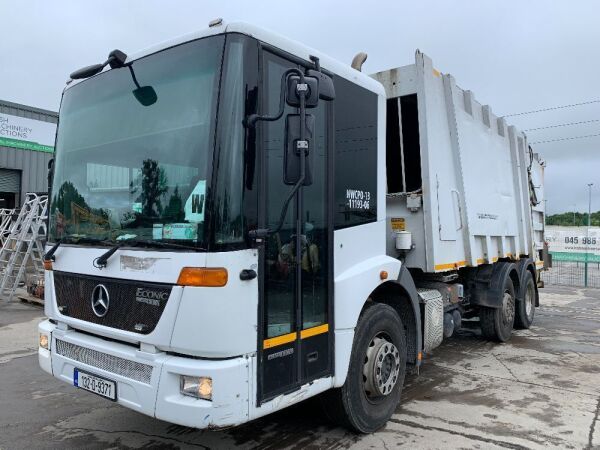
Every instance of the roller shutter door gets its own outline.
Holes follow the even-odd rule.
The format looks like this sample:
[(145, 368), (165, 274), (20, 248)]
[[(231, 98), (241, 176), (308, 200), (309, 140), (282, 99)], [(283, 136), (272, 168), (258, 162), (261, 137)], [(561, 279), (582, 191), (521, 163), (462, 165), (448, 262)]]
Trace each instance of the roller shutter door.
[(19, 170), (0, 169), (0, 192), (5, 192), (20, 193), (20, 181), (21, 175)]

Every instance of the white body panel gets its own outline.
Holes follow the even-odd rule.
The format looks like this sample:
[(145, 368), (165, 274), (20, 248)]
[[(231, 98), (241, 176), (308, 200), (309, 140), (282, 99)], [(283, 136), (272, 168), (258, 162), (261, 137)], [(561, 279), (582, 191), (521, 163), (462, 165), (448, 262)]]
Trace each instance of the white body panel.
[[(335, 338), (335, 377), (334, 382), (336, 387), (343, 385), (345, 381), (349, 365), (355, 328), (364, 303), (375, 288), (383, 282), (397, 279), (399, 274), (401, 265), (400, 260), (385, 255), (385, 243), (382, 237), (385, 232), (385, 220), (380, 220), (370, 224), (338, 230), (334, 234), (334, 291), (335, 295), (334, 312)], [(380, 276), (382, 270), (388, 272), (388, 279), (382, 280)]]
[[(420, 167), (422, 186), (416, 194), (421, 197), (423, 207), (411, 210), (407, 206), (406, 193), (389, 193), (387, 218), (405, 218), (406, 230), (413, 233), (414, 249), (405, 254), (407, 266), (421, 269), (427, 272), (442, 272), (462, 267), (493, 263), (501, 258), (518, 258), (524, 255), (533, 256), (535, 249), (532, 236), (532, 228), (539, 228), (540, 217), (532, 217), (527, 170), (531, 162), (526, 136), (494, 115), (489, 106), (483, 106), (476, 101), (472, 93), (457, 86), (453, 77), (434, 70), (430, 58), (417, 51), (415, 64), (374, 74), (374, 78), (383, 83), (389, 100), (412, 94), (417, 94)], [(387, 252), (393, 256), (398, 256), (390, 223), (388, 219)], [(403, 167), (397, 167), (395, 176), (404, 177)], [(410, 149), (402, 148), (403, 155)]]
[(212, 358), (232, 357), (256, 352), (257, 340), (258, 279), (243, 281), (239, 279), (239, 273), (244, 269), (253, 269), (258, 271), (258, 257), (257, 250), (247, 250), (243, 251), (207, 254), (207, 267), (226, 267), (229, 273), (229, 280), (225, 287), (208, 288), (204, 287), (187, 287), (183, 289), (177, 319), (174, 324), (170, 348), (175, 352)]
[[(257, 268), (258, 262), (256, 249), (219, 253), (162, 252), (148, 249), (118, 250), (110, 259), (106, 268), (98, 269), (91, 264), (94, 259), (106, 252), (106, 248), (93, 248), (61, 246), (56, 253), (56, 260), (53, 264), (54, 270), (119, 279), (127, 279), (175, 284), (182, 267), (224, 267), (228, 270), (229, 278), (227, 285), (220, 288), (204, 288), (174, 286), (163, 313), (155, 329), (147, 335), (98, 325), (61, 314), (58, 310), (54, 292), (53, 272), (46, 272), (46, 291), (45, 312), (47, 316), (77, 329), (135, 344), (140, 343), (153, 345), (160, 349), (205, 357), (224, 358), (237, 356), (256, 351), (257, 336), (256, 331), (258, 293), (256, 280), (240, 281), (239, 274), (242, 269)], [(127, 257), (126, 261), (131, 262), (131, 257), (143, 259), (148, 263), (145, 269), (137, 269), (133, 264), (125, 265), (122, 256)], [(215, 336), (227, 336), (227, 339), (215, 339)], [(91, 299), (80, 299), (84, 302), (91, 302)]]
[[(88, 364), (60, 355), (55, 351), (39, 350), (38, 357), (42, 369), (65, 383), (73, 385), (73, 373), (75, 368), (106, 378), (117, 383), (117, 402), (121, 405), (150, 416), (177, 424), (202, 429), (238, 425), (294, 404), (331, 388), (334, 380), (330, 377), (321, 379), (305, 385), (290, 395), (280, 396), (259, 406), (255, 404), (256, 392), (257, 366), (255, 354), (220, 360), (194, 359), (170, 355), (163, 352), (144, 352), (133, 346), (105, 340), (69, 329), (63, 330), (48, 321), (44, 321), (38, 327), (39, 331), (50, 335), (51, 349), (56, 349), (57, 339), (103, 354), (103, 361), (113, 357), (139, 364), (150, 366), (152, 374), (148, 382), (138, 381), (103, 368), (98, 364)], [(191, 398), (180, 393), (180, 378), (182, 374), (193, 376), (210, 376), (213, 381), (213, 396), (212, 401)]]

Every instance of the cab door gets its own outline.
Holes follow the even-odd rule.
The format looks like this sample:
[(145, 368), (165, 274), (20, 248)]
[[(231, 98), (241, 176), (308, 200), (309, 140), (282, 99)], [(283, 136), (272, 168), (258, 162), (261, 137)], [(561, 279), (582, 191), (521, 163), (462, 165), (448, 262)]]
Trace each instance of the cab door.
[[(292, 392), (311, 380), (332, 374), (333, 325), (332, 320), (332, 226), (330, 202), (332, 195), (330, 172), (332, 109), (330, 102), (320, 101), (318, 107), (306, 110), (316, 118), (313, 136), (310, 142), (312, 185), (301, 187), (290, 204), (281, 230), (268, 236), (260, 247), (260, 264), (259, 331), (258, 400), (259, 404), (281, 394)], [(299, 113), (297, 109), (286, 105), (283, 118), (272, 122), (259, 122), (258, 127), (258, 138), (262, 164), (259, 227), (273, 229), (277, 226), (285, 199), (293, 186), (284, 183), (284, 155), (286, 115)], [(302, 64), (263, 49), (261, 55), (261, 81), (262, 115), (278, 111), (279, 105), (282, 73), (290, 67), (304, 68)]]

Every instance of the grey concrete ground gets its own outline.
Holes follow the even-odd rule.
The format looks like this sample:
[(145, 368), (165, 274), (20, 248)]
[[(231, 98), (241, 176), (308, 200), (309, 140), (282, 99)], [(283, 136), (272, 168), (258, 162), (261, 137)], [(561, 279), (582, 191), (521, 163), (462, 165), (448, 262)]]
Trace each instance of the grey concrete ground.
[(516, 332), (509, 344), (495, 345), (482, 340), (476, 327), (468, 327), (429, 356), (418, 376), (408, 377), (402, 404), (386, 427), (373, 435), (357, 436), (328, 424), (314, 403), (308, 402), (238, 428), (217, 432), (199, 431), (173, 425), (146, 417), (55, 380), (38, 369), (36, 351), (36, 324), (43, 316), (42, 309), (18, 303), (0, 306), (0, 449), (99, 448), (302, 448), (541, 448), (589, 448), (600, 444), (600, 290), (554, 287), (543, 290), (542, 307), (537, 310), (535, 324), (530, 330)]

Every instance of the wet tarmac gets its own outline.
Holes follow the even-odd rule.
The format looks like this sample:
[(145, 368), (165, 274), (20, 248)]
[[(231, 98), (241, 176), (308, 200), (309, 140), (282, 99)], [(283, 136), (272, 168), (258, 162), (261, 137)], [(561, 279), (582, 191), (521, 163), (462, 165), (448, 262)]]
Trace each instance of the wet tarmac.
[(579, 449), (600, 446), (600, 290), (559, 287), (542, 289), (542, 307), (537, 309), (534, 325), (530, 330), (516, 331), (510, 342), (502, 345), (489, 343), (481, 337), (476, 323), (466, 323), (459, 335), (446, 342), (427, 357), (419, 375), (408, 376), (402, 403), (386, 427), (372, 435), (356, 435), (328, 423), (312, 400), (240, 427), (219, 431), (200, 431), (170, 424), (141, 415), (57, 381), (40, 370), (37, 364), (37, 324), (44, 314), (40, 308), (20, 303), (0, 304), (0, 449), (85, 449), (129, 448), (140, 449), (219, 448), (318, 449), (357, 448), (508, 448), (512, 449), (549, 447)]

